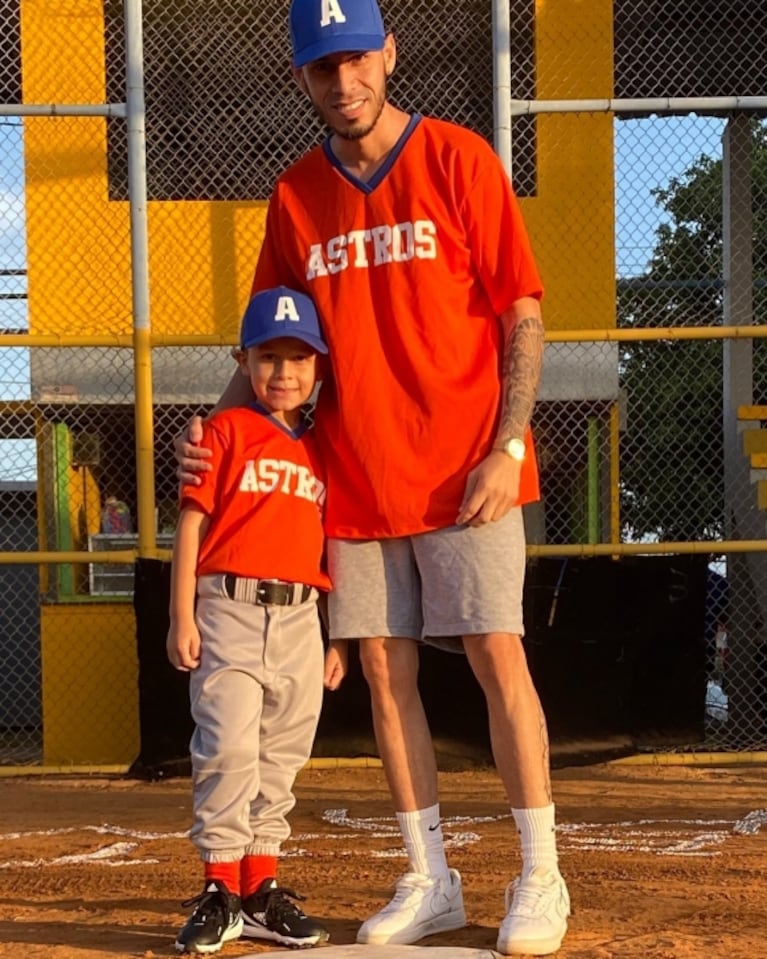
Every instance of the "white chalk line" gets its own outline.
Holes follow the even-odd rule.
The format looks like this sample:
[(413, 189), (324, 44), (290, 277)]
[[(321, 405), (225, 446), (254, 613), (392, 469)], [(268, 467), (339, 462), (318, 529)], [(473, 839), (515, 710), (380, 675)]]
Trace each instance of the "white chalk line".
[(98, 826), (90, 825), (52, 829), (0, 834), (0, 841), (14, 839), (44, 836), (55, 836), (87, 831), (104, 834), (122, 836), (147, 841), (172, 838), (184, 838), (188, 835), (188, 831), (164, 833), (139, 831), (110, 824), (103, 824)]
[(32, 860), (11, 860), (7, 862), (0, 862), (0, 869), (17, 868), (39, 868), (43, 866), (57, 866), (70, 864), (93, 863), (98, 863), (114, 867), (119, 867), (135, 865), (157, 864), (160, 860), (154, 859), (132, 859), (126, 858), (138, 847), (138, 843), (117, 842), (84, 854), (73, 854), (56, 857), (48, 860), (40, 858)]
[[(767, 822), (767, 809), (757, 809), (738, 820), (662, 819), (644, 819), (605, 823), (568, 823), (557, 826), (560, 851), (573, 850), (629, 853), (648, 852), (663, 856), (708, 857), (721, 855), (719, 848), (733, 835), (755, 835)], [(0, 843), (29, 838), (62, 836), (86, 832), (124, 839), (84, 853), (70, 854), (44, 859), (0, 861), (0, 869), (25, 868), (91, 863), (114, 867), (157, 864), (159, 859), (133, 856), (141, 843), (164, 840), (188, 838), (188, 831), (166, 832), (143, 831), (109, 824), (101, 824), (0, 834)], [(333, 854), (340, 857), (405, 858), (396, 817), (351, 817), (347, 808), (327, 809), (321, 818), (336, 829), (326, 833), (315, 832), (294, 834), (284, 848), (283, 858), (312, 855), (312, 851), (299, 843), (336, 841), (347, 842), (362, 838), (397, 843), (389, 848), (363, 851), (339, 849)], [(442, 821), (446, 849), (461, 848), (480, 841), (482, 835), (465, 827), (511, 819), (509, 813), (497, 816), (467, 816), (445, 817)]]

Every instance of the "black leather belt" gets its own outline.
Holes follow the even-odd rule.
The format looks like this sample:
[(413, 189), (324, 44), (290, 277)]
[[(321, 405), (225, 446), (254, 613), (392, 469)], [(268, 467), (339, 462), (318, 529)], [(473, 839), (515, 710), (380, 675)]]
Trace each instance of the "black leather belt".
[(235, 576), (234, 574), (224, 574), (224, 589), (229, 598), (237, 601), (266, 606), (274, 605), (281, 606), (302, 604), (308, 600), (312, 592), (312, 587), (301, 583), (292, 583), (275, 580), (255, 579)]

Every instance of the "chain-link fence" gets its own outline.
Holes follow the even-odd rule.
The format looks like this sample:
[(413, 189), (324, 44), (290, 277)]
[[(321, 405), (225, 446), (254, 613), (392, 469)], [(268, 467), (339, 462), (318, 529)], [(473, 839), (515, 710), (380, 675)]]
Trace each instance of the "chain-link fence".
[[(263, 231), (266, 200), (277, 174), (323, 135), (290, 73), (285, 3), (243, 5), (233, 0), (145, 0), (142, 14), (146, 108), (146, 167), (152, 403), (144, 409), (136, 389), (133, 303), (136, 249), (132, 247), (126, 81), (126, 10), (138, 4), (0, 2), (0, 336), (0, 503), (3, 545), (0, 557), (0, 764), (128, 764), (139, 745), (132, 558), (165, 555), (175, 526), (176, 496), (172, 441), (192, 414), (215, 402), (233, 370), (226, 345), (234, 342)], [(534, 422), (542, 469), (543, 503), (527, 515), (531, 557), (622, 556), (639, 552), (710, 554), (708, 593), (699, 635), (706, 678), (701, 741), (682, 744), (695, 749), (760, 750), (767, 740), (767, 551), (764, 547), (767, 500), (767, 323), (767, 99), (764, 5), (727, 0), (714, 4), (598, 0), (588, 5), (510, 0), (512, 173), (546, 284), (547, 363)], [(389, 0), (381, 5), (398, 43), (398, 64), (389, 95), (402, 108), (454, 120), (493, 140), (493, 12), (490, 0)], [(149, 426), (155, 441), (137, 456), (136, 421)]]

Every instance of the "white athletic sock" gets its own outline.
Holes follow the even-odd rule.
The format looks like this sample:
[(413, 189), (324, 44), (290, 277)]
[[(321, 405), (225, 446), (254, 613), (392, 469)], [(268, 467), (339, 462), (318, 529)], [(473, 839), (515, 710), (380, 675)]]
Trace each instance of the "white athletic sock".
[(520, 836), (522, 860), (522, 876), (526, 876), (537, 866), (543, 866), (558, 872), (558, 859), (556, 845), (555, 822), (555, 806), (551, 804), (544, 807), (525, 809), (511, 809)]
[(445, 856), (443, 836), (440, 821), (440, 808), (437, 804), (425, 809), (409, 812), (397, 812), (396, 815), (407, 851), (410, 871), (436, 878), (449, 878), (449, 870)]

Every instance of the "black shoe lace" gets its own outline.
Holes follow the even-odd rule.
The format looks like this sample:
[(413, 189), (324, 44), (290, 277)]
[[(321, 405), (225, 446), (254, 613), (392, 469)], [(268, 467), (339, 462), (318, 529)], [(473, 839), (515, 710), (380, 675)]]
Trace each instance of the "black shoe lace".
[(306, 914), (290, 900), (304, 901), (305, 897), (288, 888), (278, 887), (270, 890), (267, 894), (265, 909), (265, 916), (281, 921), (292, 918), (304, 919)]
[(182, 907), (187, 908), (193, 906), (195, 907), (191, 918), (194, 920), (202, 920), (217, 913), (221, 913), (222, 917), (226, 917), (228, 909), (228, 904), (225, 900), (224, 894), (218, 890), (205, 890), (196, 896), (182, 902)]

